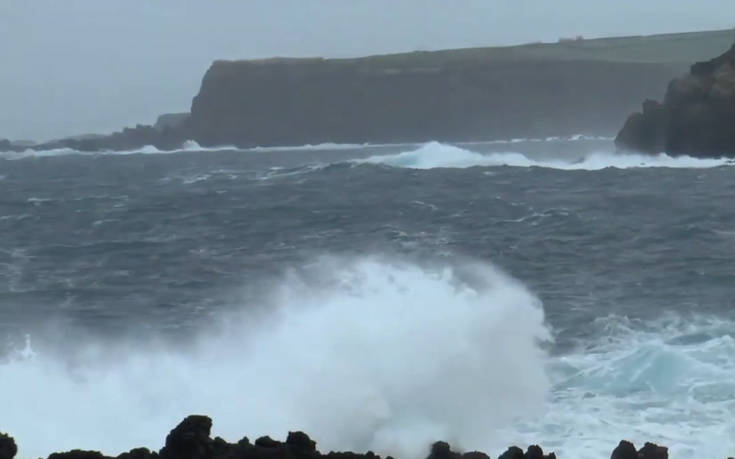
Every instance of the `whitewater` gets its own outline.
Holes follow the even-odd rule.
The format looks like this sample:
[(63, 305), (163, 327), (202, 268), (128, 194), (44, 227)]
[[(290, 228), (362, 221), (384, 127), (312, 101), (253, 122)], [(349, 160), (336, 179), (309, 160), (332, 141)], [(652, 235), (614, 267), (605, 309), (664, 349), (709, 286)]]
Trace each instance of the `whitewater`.
[(735, 322), (731, 288), (735, 272), (735, 215), (729, 203), (732, 170), (728, 159), (613, 154), (610, 139), (576, 137), (568, 139), (518, 139), (500, 142), (402, 145), (329, 145), (241, 150), (231, 147), (204, 149), (192, 143), (170, 155), (147, 149), (121, 153), (31, 152), (0, 157), (0, 358), (0, 428), (17, 438), (23, 459), (81, 446), (115, 455), (138, 445), (158, 449), (168, 430), (190, 413), (211, 415), (215, 434), (232, 441), (266, 434), (283, 439), (289, 430), (303, 429), (319, 442), (320, 449), (365, 449), (406, 458), (423, 457), (431, 441), (443, 439), (464, 450), (482, 449), (494, 457), (511, 444), (539, 444), (565, 458), (606, 458), (620, 439), (667, 444), (674, 459), (694, 456), (725, 457), (735, 454)]
[[(316, 145), (255, 147), (243, 150), (231, 145), (204, 148), (194, 141), (186, 141), (181, 148), (172, 150), (161, 150), (151, 145), (138, 149), (119, 151), (85, 152), (66, 148), (62, 149), (36, 151), (31, 149), (21, 152), (0, 152), (0, 159), (11, 160), (73, 155), (88, 155), (92, 156), (109, 155), (170, 154), (192, 152), (240, 151), (245, 153), (349, 151), (354, 150), (405, 150), (395, 154), (381, 154), (355, 160), (354, 164), (380, 164), (388, 166), (421, 169), (509, 166), (516, 167), (543, 167), (567, 170), (597, 170), (607, 168), (634, 168), (657, 167), (688, 168), (706, 168), (735, 164), (731, 158), (697, 158), (685, 155), (673, 157), (663, 153), (652, 155), (629, 153), (615, 153), (609, 145), (611, 139), (603, 137), (587, 137), (579, 135), (570, 138), (516, 139), (450, 144), (433, 141), (425, 144), (345, 144), (329, 143)], [(508, 151), (483, 153), (472, 148), (492, 146), (539, 143), (544, 144), (580, 142), (581, 141), (604, 142), (606, 146), (605, 150), (591, 152), (570, 162), (569, 157), (537, 159), (520, 152)]]

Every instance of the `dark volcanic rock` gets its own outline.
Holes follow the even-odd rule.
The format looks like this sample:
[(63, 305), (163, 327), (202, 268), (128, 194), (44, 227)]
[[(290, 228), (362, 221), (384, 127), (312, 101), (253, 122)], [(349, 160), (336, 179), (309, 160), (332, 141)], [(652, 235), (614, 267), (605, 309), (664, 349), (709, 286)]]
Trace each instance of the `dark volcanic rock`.
[(296, 432), (289, 432), (286, 442), (290, 447), (303, 451), (309, 451), (316, 452), (316, 442), (312, 440), (308, 435), (303, 432), (298, 431)]
[(309, 459), (316, 458), (320, 456), (316, 448), (316, 442), (311, 439), (308, 435), (299, 431), (297, 432), (289, 432), (287, 437), (286, 444), (298, 459)]
[(192, 415), (183, 420), (179, 425), (170, 432), (166, 439), (165, 445), (159, 453), (162, 459), (210, 459), (212, 456), (212, 441), (210, 438), (210, 432), (212, 425), (212, 420), (208, 417), (204, 416)]
[(537, 445), (532, 445), (528, 447), (523, 459), (556, 459), (556, 455), (553, 452), (548, 455), (544, 455), (543, 451), (541, 447)]
[(500, 455), (498, 459), (524, 459), (524, 453), (522, 449), (516, 446), (512, 446), (502, 454)]
[(436, 442), (432, 445), (430, 453), (427, 459), (458, 459), (462, 456), (457, 453), (452, 451), (449, 444), (440, 440), (439, 442)]
[(643, 105), (643, 112), (631, 114), (616, 139), (616, 144), (619, 150), (630, 150), (649, 153), (665, 152), (675, 155), (687, 155), (703, 157), (735, 156), (735, 44), (731, 49), (722, 55), (710, 61), (697, 63), (692, 66), (689, 74), (674, 80), (669, 84), (663, 104), (648, 100)]
[(110, 459), (97, 451), (71, 450), (71, 451), (60, 453), (54, 453), (49, 455), (48, 459)]
[(6, 434), (0, 433), (0, 459), (13, 459), (17, 452), (17, 447), (15, 443), (14, 439)]
[(128, 452), (123, 453), (119, 455), (116, 459), (154, 459), (158, 457), (158, 453), (152, 452), (146, 448), (135, 448)]
[(486, 454), (482, 452), (476, 451), (471, 451), (473, 452), (469, 452), (462, 454), (462, 459), (490, 459), (490, 457)]
[(255, 442), (255, 446), (266, 448), (274, 448), (278, 447), (282, 445), (282, 443), (277, 441), (273, 439), (269, 436), (263, 436), (258, 438)]
[(619, 444), (612, 452), (611, 459), (638, 459), (638, 453), (636, 450), (634, 445), (630, 442), (622, 440)]
[[(186, 418), (167, 435), (164, 447), (157, 453), (144, 448), (137, 448), (121, 454), (115, 458), (108, 457), (96, 451), (73, 450), (67, 452), (51, 454), (47, 459), (382, 459), (371, 451), (362, 454), (353, 452), (330, 452), (324, 455), (317, 450), (316, 443), (307, 434), (297, 431), (289, 432), (285, 442), (281, 442), (266, 436), (260, 437), (252, 445), (246, 437), (236, 443), (229, 443), (220, 437), (210, 438), (212, 423), (210, 417), (193, 415)], [(638, 452), (632, 443), (622, 440), (612, 453), (611, 459), (668, 459), (668, 449), (651, 443), (647, 443)], [(426, 459), (491, 459), (487, 454), (477, 451), (462, 453), (453, 451), (448, 443), (439, 440), (433, 444)], [(530, 445), (526, 452), (515, 446), (509, 448), (499, 459), (557, 459), (554, 453), (547, 454), (537, 445)], [(12, 438), (0, 433), (0, 459), (13, 459), (18, 451)], [(390, 455), (384, 459), (393, 459)]]
[(651, 443), (645, 443), (644, 447), (638, 451), (638, 455), (639, 459), (668, 459), (668, 448), (664, 447)]

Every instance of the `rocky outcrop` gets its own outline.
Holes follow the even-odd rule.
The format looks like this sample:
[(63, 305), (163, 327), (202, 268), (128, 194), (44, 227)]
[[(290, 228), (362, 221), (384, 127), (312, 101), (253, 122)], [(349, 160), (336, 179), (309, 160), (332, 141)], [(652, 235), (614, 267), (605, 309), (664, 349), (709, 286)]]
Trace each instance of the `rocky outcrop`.
[(17, 447), (13, 438), (12, 438), (6, 434), (0, 433), (0, 459), (13, 459), (17, 452)]
[(694, 64), (688, 74), (674, 80), (669, 84), (663, 103), (647, 99), (643, 105), (643, 111), (630, 115), (616, 139), (616, 144), (619, 150), (629, 150), (648, 153), (665, 152), (672, 155), (689, 155), (697, 157), (718, 157), (722, 156), (735, 157), (735, 44), (730, 50), (718, 57), (709, 61)]
[[(320, 453), (316, 446), (316, 442), (303, 432), (289, 432), (285, 442), (281, 442), (266, 436), (259, 438), (252, 444), (246, 436), (236, 443), (229, 443), (219, 437), (212, 439), (210, 435), (212, 420), (205, 416), (193, 415), (186, 418), (167, 435), (163, 449), (158, 452), (153, 452), (145, 448), (137, 448), (118, 455), (115, 459), (382, 459), (371, 451), (366, 453), (340, 452)], [(612, 453), (611, 459), (668, 459), (668, 449), (651, 443), (646, 443), (644, 447), (637, 451), (632, 443), (622, 440)], [(453, 451), (448, 443), (440, 441), (431, 446), (427, 459), (491, 459), (488, 455), (482, 452), (462, 452)], [(520, 447), (513, 446), (499, 456), (499, 459), (557, 459), (554, 453), (545, 454), (539, 445), (530, 445), (525, 453)], [(73, 450), (71, 451), (51, 454), (47, 459), (114, 459), (96, 451)], [(13, 459), (17, 452), (15, 442), (8, 435), (0, 434), (0, 459)], [(393, 459), (390, 455), (384, 459)]]
[(147, 125), (138, 125), (133, 128), (125, 128), (121, 131), (105, 136), (91, 136), (67, 138), (33, 146), (33, 150), (46, 150), (67, 148), (75, 150), (88, 152), (99, 151), (117, 151), (132, 150), (151, 145), (161, 150), (173, 150), (181, 147), (184, 142), (190, 139), (185, 124), (175, 128), (165, 126), (161, 129)]
[(192, 102), (190, 125), (192, 137), (203, 145), (233, 144), (238, 146), (315, 144), (327, 142), (362, 143), (487, 140), (500, 138), (560, 136), (578, 134), (611, 135), (621, 119), (644, 98), (659, 95), (665, 83), (683, 70), (679, 65), (585, 60), (561, 60), (507, 56), (497, 59), (485, 59), (458, 52), (462, 58), (441, 58), (433, 53), (416, 53), (405, 55), (355, 59), (276, 59), (257, 61), (216, 61), (206, 73), (199, 93)]

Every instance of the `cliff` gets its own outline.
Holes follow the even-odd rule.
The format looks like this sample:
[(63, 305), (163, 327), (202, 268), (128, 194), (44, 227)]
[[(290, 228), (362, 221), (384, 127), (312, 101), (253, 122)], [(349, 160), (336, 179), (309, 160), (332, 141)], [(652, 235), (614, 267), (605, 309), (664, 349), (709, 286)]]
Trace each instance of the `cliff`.
[(631, 150), (649, 153), (666, 152), (673, 155), (688, 155), (702, 157), (717, 157), (724, 156), (735, 157), (735, 115), (735, 44), (729, 50), (715, 59), (694, 64), (688, 74), (674, 80), (669, 84), (663, 103), (647, 99), (643, 104), (643, 111), (633, 114), (628, 118), (616, 139), (616, 144), (619, 150)]
[(485, 48), (409, 53), (351, 59), (272, 59), (256, 61), (216, 61), (207, 72), (191, 109), (191, 134), (200, 144), (275, 145), (339, 142), (357, 143), (488, 140), (497, 138), (558, 136), (575, 134), (614, 135), (620, 123), (644, 98), (661, 97), (666, 83), (686, 70), (691, 58), (701, 58), (726, 48), (735, 38), (735, 30), (724, 31), (570, 41), (499, 48)]
[(393, 63), (369, 60), (283, 59), (260, 61), (216, 61), (205, 75), (200, 92), (194, 99), (191, 112), (191, 127), (194, 138), (203, 145), (234, 144), (239, 146), (316, 144), (325, 142), (364, 143), (489, 140), (499, 138), (584, 134), (611, 135), (618, 124), (641, 98), (658, 94), (663, 83), (681, 70), (679, 65), (581, 60), (559, 61), (545, 59), (457, 60), (434, 63), (430, 57)]
[[(210, 435), (212, 420), (205, 416), (189, 416), (170, 432), (166, 438), (164, 447), (159, 452), (151, 451), (146, 448), (136, 448), (118, 455), (116, 459), (382, 459), (374, 453), (332, 452), (324, 454), (317, 450), (316, 443), (303, 432), (289, 432), (285, 442), (276, 441), (267, 436), (258, 438), (253, 444), (246, 436), (236, 443), (229, 443), (218, 437), (211, 440)], [(622, 440), (612, 453), (611, 459), (668, 459), (668, 449), (648, 442), (638, 451), (632, 443)], [(431, 446), (427, 459), (491, 459), (487, 454), (480, 452), (459, 453), (451, 450), (450, 445), (444, 442), (436, 442)], [(557, 459), (554, 453), (547, 454), (537, 445), (530, 445), (525, 452), (516, 446), (508, 448), (498, 459)], [(114, 459), (95, 451), (73, 450), (72, 451), (50, 454), (47, 459)], [(0, 434), (0, 459), (13, 459), (17, 452), (17, 447), (13, 439), (6, 435)], [(385, 459), (393, 459), (389, 456)]]

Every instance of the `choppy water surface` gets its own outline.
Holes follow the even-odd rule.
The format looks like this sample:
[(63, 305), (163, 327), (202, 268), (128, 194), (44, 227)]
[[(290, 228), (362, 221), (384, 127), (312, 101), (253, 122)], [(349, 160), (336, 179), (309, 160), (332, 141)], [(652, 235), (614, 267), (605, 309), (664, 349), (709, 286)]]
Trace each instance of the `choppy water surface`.
[(327, 145), (302, 148), (200, 151), (193, 145), (169, 155), (155, 151), (86, 155), (65, 151), (0, 155), (0, 334), (4, 358), (0, 368), (0, 428), (16, 435), (25, 458), (79, 446), (115, 453), (139, 444), (157, 448), (167, 432), (185, 413), (200, 412), (214, 416), (215, 433), (231, 439), (304, 428), (327, 448), (356, 448), (421, 455), (428, 441), (441, 438), (496, 454), (510, 443), (540, 443), (566, 457), (606, 457), (621, 438), (669, 444), (674, 458), (688, 457), (700, 446), (714, 458), (735, 454), (735, 354), (734, 327), (735, 221), (733, 170), (727, 160), (614, 155), (608, 140), (579, 138), (450, 145)]

